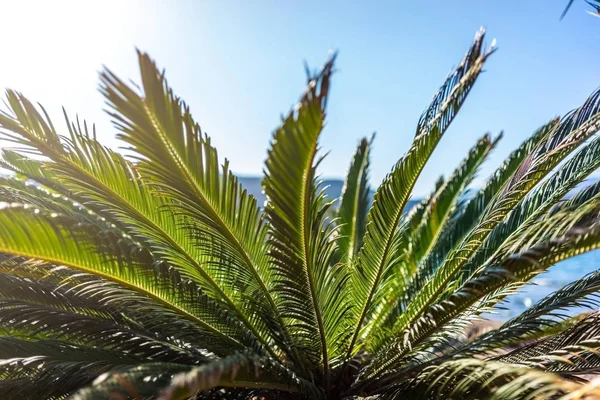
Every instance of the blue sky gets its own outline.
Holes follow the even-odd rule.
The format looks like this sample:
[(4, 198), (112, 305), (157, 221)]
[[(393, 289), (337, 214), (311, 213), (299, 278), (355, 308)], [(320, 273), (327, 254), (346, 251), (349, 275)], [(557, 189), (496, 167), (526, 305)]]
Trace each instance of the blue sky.
[(567, 1), (530, 0), (384, 1), (369, 2), (300, 0), (258, 1), (131, 1), (110, 2), (4, 2), (0, 34), (3, 38), (3, 56), (0, 65), (0, 86), (13, 88), (44, 104), (57, 121), (61, 119), (60, 105), (97, 125), (101, 142), (116, 148), (115, 132), (103, 110), (103, 99), (97, 91), (97, 74), (103, 64), (125, 78), (137, 79), (135, 47), (149, 52), (166, 70), (171, 85), (190, 105), (194, 115), (239, 175), (260, 174), (272, 131), (276, 127), (281, 114), (287, 112), (301, 93), (304, 83), (304, 60), (315, 69), (327, 58), (328, 50), (339, 50), (338, 67), (330, 103), (328, 125), (320, 141), (324, 150), (332, 150), (320, 169), (324, 177), (342, 177), (359, 137), (377, 132), (372, 163), (372, 182), (377, 185), (410, 144), (418, 117), (452, 67), (458, 63), (481, 24), (487, 27), (489, 43), (495, 37), (500, 51), (494, 54), (464, 107), (436, 151), (415, 189), (415, 195), (427, 194), (440, 173), (450, 173), (480, 136), (505, 130), (505, 137), (481, 172), (476, 185), (489, 175), (508, 153), (542, 123), (579, 105), (600, 83), (600, 20), (585, 13), (585, 1), (578, 0), (562, 23), (558, 19)]

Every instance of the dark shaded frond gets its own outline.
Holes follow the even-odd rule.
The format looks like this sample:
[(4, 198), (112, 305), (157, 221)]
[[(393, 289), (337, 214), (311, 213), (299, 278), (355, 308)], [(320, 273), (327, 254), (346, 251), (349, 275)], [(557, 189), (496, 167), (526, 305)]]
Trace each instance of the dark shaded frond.
[[(77, 393), (72, 400), (103, 399), (112, 396), (119, 398), (144, 398), (177, 399), (198, 398), (217, 399), (209, 389), (216, 388), (222, 389), (223, 398), (235, 398), (235, 393), (241, 388), (245, 398), (251, 398), (265, 389), (282, 394), (281, 398), (286, 398), (284, 394), (298, 392), (316, 398), (322, 397), (322, 393), (313, 385), (296, 377), (288, 370), (277, 364), (253, 355), (236, 354), (198, 367), (161, 363), (150, 363), (127, 369), (114, 369), (97, 378), (93, 384)], [(232, 396), (228, 397), (227, 392), (232, 392)]]
[[(216, 387), (228, 387), (254, 389), (258, 391), (268, 389), (274, 396), (278, 392), (282, 392), (282, 398), (286, 392), (299, 393), (313, 399), (324, 398), (324, 394), (312, 384), (302, 380), (290, 373), (290, 371), (280, 367), (278, 368), (268, 359), (261, 359), (255, 356), (250, 356), (242, 354), (236, 354), (189, 370), (174, 376), (169, 385), (159, 396), (159, 400), (181, 400), (186, 399), (197, 394), (201, 396), (203, 392)], [(252, 398), (251, 391), (247, 397)]]
[[(28, 272), (34, 268), (31, 264), (26, 270), (14, 270), (0, 273), (0, 330), (18, 332), (18, 337), (59, 339), (87, 345), (117, 350), (133, 356), (172, 362), (183, 362), (192, 364), (209, 359), (208, 356), (196, 350), (203, 344), (197, 340), (200, 336), (197, 328), (189, 335), (190, 328), (183, 323), (179, 323), (165, 310), (156, 305), (152, 307), (126, 290), (117, 291), (105, 282), (101, 287), (103, 298), (95, 292), (92, 285), (74, 281), (66, 281), (52, 282), (52, 271), (48, 267), (45, 276), (37, 273), (39, 271)], [(185, 341), (194, 345), (194, 349), (183, 346)], [(195, 335), (195, 340), (189, 339)]]
[(145, 297), (105, 280), (62, 267), (55, 267), (19, 261), (12, 265), (9, 260), (0, 263), (0, 330), (18, 332), (19, 337), (61, 339), (92, 346), (114, 349), (138, 357), (193, 364), (208, 359), (208, 354), (200, 351), (210, 343), (195, 326)]
[(88, 386), (80, 390), (71, 397), (71, 400), (94, 400), (117, 399), (144, 399), (155, 398), (162, 388), (166, 387), (174, 375), (181, 372), (189, 370), (189, 366), (178, 364), (154, 363), (145, 363), (147, 364), (134, 365), (127, 368), (115, 368), (100, 375)]
[(600, 367), (600, 354), (597, 350), (600, 346), (600, 317), (597, 312), (586, 317), (564, 331), (552, 336), (546, 337), (494, 358), (494, 360), (507, 363), (525, 365), (535, 368), (562, 374), (576, 374), (595, 373)]
[(516, 317), (506, 322), (500, 327), (483, 335), (470, 344), (469, 348), (481, 352), (496, 348), (513, 346), (528, 338), (531, 338), (549, 331), (548, 327), (561, 326), (561, 319), (565, 317), (568, 309), (574, 307), (589, 307), (593, 309), (599, 305), (597, 295), (600, 290), (600, 272), (596, 271), (580, 279), (569, 284), (547, 296)]
[(134, 365), (140, 362), (139, 359), (126, 356), (114, 351), (76, 345), (68, 342), (45, 340), (31, 341), (8, 337), (0, 337), (0, 355), (3, 359), (0, 363), (0, 395), (7, 399), (43, 399), (60, 398), (88, 384), (100, 374), (112, 368)]
[(429, 368), (413, 379), (403, 383), (399, 383), (386, 389), (382, 398), (391, 399), (406, 397), (429, 399), (487, 399), (491, 400), (526, 399), (548, 399), (568, 393), (578, 388), (578, 384), (549, 373), (538, 371), (533, 369), (508, 365), (500, 362), (467, 359), (446, 362), (440, 365)]

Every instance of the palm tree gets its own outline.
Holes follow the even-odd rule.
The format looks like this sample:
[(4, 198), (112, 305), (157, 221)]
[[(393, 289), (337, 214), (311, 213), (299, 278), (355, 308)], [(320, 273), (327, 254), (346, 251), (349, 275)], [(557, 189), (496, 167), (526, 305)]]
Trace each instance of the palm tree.
[(240, 184), (190, 114), (188, 107), (174, 94), (150, 57), (140, 52), (141, 88), (129, 86), (106, 69), (101, 75), (101, 87), (121, 140), (129, 145), (130, 159), (101, 145), (89, 125), (67, 119), (67, 130), (61, 136), (44, 111), (15, 91), (7, 91), (8, 112), (0, 116), (3, 138), (12, 141), (16, 148), (3, 151), (3, 166), (15, 173), (1, 181), (0, 240), (0, 394), (3, 399), (148, 399), (304, 399), (379, 398), (442, 399), (591, 398), (599, 386), (583, 379), (600, 367), (600, 312), (574, 316), (568, 309), (598, 306), (600, 270), (574, 282), (538, 302), (522, 314), (481, 335), (465, 335), (465, 329), (530, 280), (559, 261), (600, 247), (600, 182), (565, 200), (565, 195), (600, 166), (600, 137), (589, 140), (600, 127), (600, 91), (595, 92), (580, 108), (544, 124), (503, 162), (482, 188), (471, 193), (467, 186), (501, 137), (482, 136), (451, 175), (439, 181), (430, 195), (407, 213), (404, 209), (420, 172), (469, 94), (494, 48), (485, 49), (482, 30), (457, 68), (451, 73), (419, 119), (412, 147), (393, 167), (371, 199), (368, 178), (372, 139), (361, 140), (351, 162), (339, 207), (325, 195), (316, 170), (323, 158), (317, 141), (324, 125), (335, 56), (318, 73), (309, 75), (307, 90), (273, 135), (262, 184), (268, 201), (262, 210)]

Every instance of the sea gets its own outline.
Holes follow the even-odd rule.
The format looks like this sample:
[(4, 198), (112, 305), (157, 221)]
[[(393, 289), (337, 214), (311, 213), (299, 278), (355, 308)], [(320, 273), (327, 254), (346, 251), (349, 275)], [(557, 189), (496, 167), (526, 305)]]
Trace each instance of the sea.
[[(553, 266), (544, 273), (540, 274), (528, 284), (520, 289), (517, 293), (508, 297), (500, 309), (496, 310), (490, 317), (499, 320), (505, 320), (517, 315), (547, 295), (580, 278), (590, 273), (600, 269), (600, 250), (595, 250), (558, 263)], [(566, 314), (573, 315), (587, 310), (583, 308), (569, 309)]]

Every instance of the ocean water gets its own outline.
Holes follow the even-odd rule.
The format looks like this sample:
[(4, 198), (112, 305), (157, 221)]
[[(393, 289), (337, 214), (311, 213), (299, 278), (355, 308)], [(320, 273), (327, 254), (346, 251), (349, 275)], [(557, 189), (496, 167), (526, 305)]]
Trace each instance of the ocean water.
[[(498, 310), (493, 314), (486, 316), (491, 319), (504, 320), (517, 315), (547, 295), (580, 278), (596, 270), (600, 269), (600, 250), (595, 250), (558, 263), (543, 273), (534, 278), (530, 283), (520, 289), (517, 293), (506, 298), (505, 302), (500, 306), (503, 308)], [(575, 314), (586, 310), (583, 308), (569, 310), (569, 314)]]

